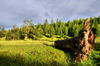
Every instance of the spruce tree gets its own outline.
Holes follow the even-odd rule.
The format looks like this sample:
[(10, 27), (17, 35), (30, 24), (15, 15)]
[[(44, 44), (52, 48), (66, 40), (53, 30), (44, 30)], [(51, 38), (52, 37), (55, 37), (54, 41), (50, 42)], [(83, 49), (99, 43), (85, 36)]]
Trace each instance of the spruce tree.
[(49, 33), (50, 31), (50, 37), (53, 37), (55, 34), (54, 26), (54, 22), (52, 18), (51, 20), (50, 28)]
[(47, 18), (44, 23), (44, 35), (47, 34), (48, 34), (49, 27)]
[(67, 37), (68, 33), (68, 27), (66, 25), (64, 29), (64, 33)]

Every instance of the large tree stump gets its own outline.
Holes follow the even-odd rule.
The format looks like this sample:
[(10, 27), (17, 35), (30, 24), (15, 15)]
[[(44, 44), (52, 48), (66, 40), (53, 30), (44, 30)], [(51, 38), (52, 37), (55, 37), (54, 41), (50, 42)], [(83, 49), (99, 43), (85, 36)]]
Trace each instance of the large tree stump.
[(95, 37), (96, 37), (93, 33), (89, 27), (90, 23), (90, 19), (89, 18), (85, 20), (82, 31), (81, 35), (80, 35), (76, 37), (74, 37), (71, 39), (59, 40), (55, 41), (54, 47), (55, 45), (56, 48), (63, 49), (68, 49), (69, 48), (76, 52), (77, 52), (77, 55), (75, 59), (77, 63), (78, 62), (82, 59), (83, 60), (87, 58), (87, 53), (88, 55), (91, 51), (93, 47), (93, 45), (95, 42)]

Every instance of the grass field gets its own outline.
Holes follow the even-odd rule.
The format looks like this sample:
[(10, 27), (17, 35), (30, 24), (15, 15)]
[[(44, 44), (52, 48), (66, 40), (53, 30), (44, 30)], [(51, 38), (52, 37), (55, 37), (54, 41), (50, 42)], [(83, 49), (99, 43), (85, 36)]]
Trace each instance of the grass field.
[(0, 41), (0, 66), (99, 66), (100, 64), (100, 43), (99, 38), (96, 39), (96, 43), (92, 51), (88, 56), (88, 60), (87, 60), (83, 62), (77, 63), (79, 64), (74, 63), (74, 61), (75, 55), (73, 53), (66, 51), (61, 50), (54, 48), (54, 41), (58, 39), (52, 39), (51, 38), (44, 40), (45, 39), (41, 39), (37, 41), (27, 40), (29, 41), (22, 41), (24, 40), (16, 41)]

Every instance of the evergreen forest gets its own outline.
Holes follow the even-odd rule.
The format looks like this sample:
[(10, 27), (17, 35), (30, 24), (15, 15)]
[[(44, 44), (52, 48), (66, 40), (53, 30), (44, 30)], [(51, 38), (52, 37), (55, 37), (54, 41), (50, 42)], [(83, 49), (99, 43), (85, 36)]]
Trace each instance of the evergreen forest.
[[(35, 26), (32, 22), (32, 20), (25, 19), (23, 22), (24, 22), (23, 26), (22, 24), (20, 28), (15, 24), (11, 27), (13, 27), (13, 29), (5, 30), (5, 27), (1, 28), (0, 26), (0, 38), (6, 37), (5, 38), (5, 40), (23, 40), (27, 41), (28, 38), (33, 40), (37, 40), (39, 38), (43, 38), (41, 37), (46, 36), (52, 38), (55, 36), (53, 35), (58, 35), (62, 38), (66, 38), (67, 39), (66, 35), (67, 36), (74, 37), (80, 35), (80, 34), (82, 30), (82, 29), (85, 19), (80, 19), (82, 18), (78, 19), (75, 19), (72, 21), (69, 20), (68, 22), (63, 22), (57, 18), (56, 22), (55, 23), (53, 19), (51, 19), (51, 23), (49, 25), (48, 19), (45, 19), (44, 24), (42, 24), (38, 22), (37, 26), (36, 24)], [(94, 34), (96, 34), (97, 37), (100, 36), (100, 16), (98, 17), (90, 17), (90, 27)]]

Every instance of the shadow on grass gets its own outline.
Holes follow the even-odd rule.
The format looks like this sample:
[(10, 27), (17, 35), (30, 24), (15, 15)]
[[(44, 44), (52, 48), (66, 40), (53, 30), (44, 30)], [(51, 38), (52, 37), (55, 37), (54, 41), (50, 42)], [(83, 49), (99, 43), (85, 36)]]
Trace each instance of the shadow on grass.
[(43, 45), (50, 46), (54, 48), (54, 45), (49, 45), (45, 43), (43, 43)]
[(25, 65), (25, 66), (29, 64), (25, 64), (23, 61), (19, 60), (17, 59), (19, 58), (13, 59), (12, 57), (0, 55), (0, 66), (21, 66)]
[[(76, 56), (74, 51), (70, 49), (59, 49), (65, 52), (64, 53), (67, 55), (65, 56), (69, 56), (67, 58), (69, 62), (74, 62), (75, 58), (75, 56)], [(59, 48), (55, 48), (54, 45), (49, 45), (45, 43), (42, 45), (50, 46), (56, 49), (57, 49)], [(69, 64), (72, 65), (73, 65), (73, 64)], [(66, 61), (67, 61), (67, 60), (66, 59)], [(75, 65), (76, 64), (74, 64), (74, 65)]]
[[(58, 63), (57, 61), (47, 62), (47, 63), (39, 61), (33, 60), (33, 62), (31, 61), (26, 60), (25, 57), (17, 57), (14, 59), (13, 55), (12, 57), (4, 56), (0, 55), (0, 66), (63, 66), (63, 65)], [(26, 63), (26, 61), (27, 61), (27, 62)]]
[(48, 41), (51, 42), (55, 42), (53, 41)]
[(100, 51), (100, 43), (95, 43), (94, 46), (94, 50), (96, 51)]

